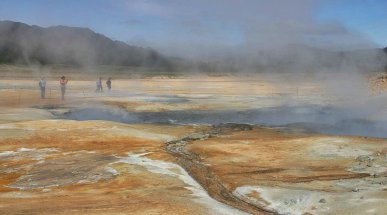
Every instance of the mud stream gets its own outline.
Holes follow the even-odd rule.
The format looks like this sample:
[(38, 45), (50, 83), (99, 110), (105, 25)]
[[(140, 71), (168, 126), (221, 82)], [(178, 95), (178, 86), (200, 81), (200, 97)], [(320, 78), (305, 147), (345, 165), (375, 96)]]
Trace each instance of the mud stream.
[(253, 214), (277, 214), (273, 211), (270, 211), (264, 208), (255, 206), (236, 196), (228, 189), (224, 186), (222, 182), (201, 160), (200, 156), (187, 150), (186, 149), (186, 145), (191, 142), (198, 140), (204, 140), (220, 134), (224, 132), (224, 129), (231, 129), (235, 131), (251, 130), (252, 126), (245, 124), (236, 124), (228, 123), (215, 126), (211, 129), (202, 133), (193, 134), (180, 139), (171, 141), (166, 143), (166, 151), (167, 151), (176, 157), (178, 164), (184, 168), (191, 176), (207, 190), (211, 197), (221, 202), (247, 212)]

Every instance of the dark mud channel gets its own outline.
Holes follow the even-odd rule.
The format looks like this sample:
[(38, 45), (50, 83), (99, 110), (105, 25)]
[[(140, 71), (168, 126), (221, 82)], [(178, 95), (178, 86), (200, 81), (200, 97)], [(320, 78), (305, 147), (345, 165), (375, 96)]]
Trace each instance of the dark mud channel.
[(204, 187), (211, 197), (218, 201), (251, 214), (277, 214), (276, 212), (267, 210), (265, 209), (249, 203), (239, 198), (233, 194), (231, 190), (227, 189), (217, 175), (212, 172), (202, 161), (200, 156), (187, 150), (185, 146), (194, 141), (208, 139), (229, 132), (252, 130), (253, 126), (246, 124), (225, 123), (215, 126), (208, 130), (201, 133), (197, 133), (189, 135), (180, 139), (167, 142), (165, 147), (166, 151), (174, 156), (178, 164), (184, 168), (194, 179)]

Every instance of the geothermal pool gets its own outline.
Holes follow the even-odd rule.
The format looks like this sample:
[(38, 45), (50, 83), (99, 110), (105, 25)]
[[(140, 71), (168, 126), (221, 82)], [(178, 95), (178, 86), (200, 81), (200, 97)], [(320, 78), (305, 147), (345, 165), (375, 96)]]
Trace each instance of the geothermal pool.
[(131, 112), (114, 107), (105, 107), (96, 108), (78, 108), (72, 109), (65, 113), (57, 116), (58, 118), (76, 120), (102, 120), (119, 122), (131, 124), (155, 123), (168, 124), (206, 124), (215, 125), (223, 123), (232, 123), (249, 124), (303, 129), (307, 132), (341, 135), (348, 135), (387, 138), (387, 120), (382, 119), (370, 120), (361, 115), (357, 116), (345, 109), (331, 107), (307, 106), (286, 106), (244, 110), (224, 110), (220, 111), (196, 110), (169, 111), (153, 112)]

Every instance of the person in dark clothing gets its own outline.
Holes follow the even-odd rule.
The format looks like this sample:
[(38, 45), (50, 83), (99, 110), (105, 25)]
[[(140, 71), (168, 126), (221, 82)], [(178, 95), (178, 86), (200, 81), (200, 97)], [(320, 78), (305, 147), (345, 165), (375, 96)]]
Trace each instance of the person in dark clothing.
[(106, 82), (107, 88), (110, 92), (111, 88), (111, 78), (110, 76)]
[(66, 92), (66, 86), (68, 82), (68, 80), (64, 77), (66, 76), (62, 76), (60, 80), (61, 94), (61, 99), (64, 100), (65, 90)]

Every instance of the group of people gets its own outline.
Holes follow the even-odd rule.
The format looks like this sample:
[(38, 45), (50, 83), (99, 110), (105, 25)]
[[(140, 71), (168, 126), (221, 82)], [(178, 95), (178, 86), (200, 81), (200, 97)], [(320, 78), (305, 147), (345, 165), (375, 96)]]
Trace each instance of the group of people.
[[(66, 86), (68, 82), (68, 78), (67, 80), (64, 75), (60, 79), (61, 97), (62, 100), (64, 100), (65, 90), (66, 92)], [(44, 99), (45, 97), (45, 95), (46, 81), (44, 77), (42, 77), (39, 82), (39, 85), (41, 94), (41, 98)], [(102, 83), (102, 79), (100, 76), (96, 83), (97, 85), (97, 92), (103, 92)], [(107, 89), (110, 91), (111, 89), (111, 78), (110, 76), (106, 82)]]
[[(99, 78), (96, 82), (96, 86), (97, 86), (96, 92), (103, 92), (102, 82), (102, 78), (100, 76)], [(111, 89), (111, 77), (109, 77), (106, 82), (106, 85), (109, 92)]]

